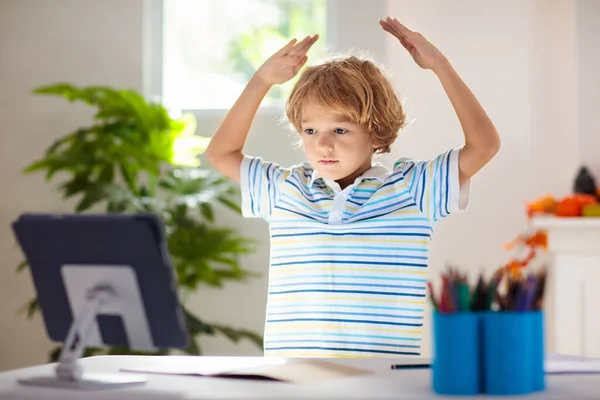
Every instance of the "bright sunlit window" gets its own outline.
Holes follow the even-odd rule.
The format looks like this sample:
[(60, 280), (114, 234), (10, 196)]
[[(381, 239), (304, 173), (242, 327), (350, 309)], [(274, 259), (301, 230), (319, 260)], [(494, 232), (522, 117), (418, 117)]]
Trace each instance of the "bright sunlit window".
[[(294, 37), (300, 39), (308, 35), (319, 34), (321, 39), (312, 47), (309, 57), (314, 60), (321, 58), (324, 54), (326, 38), (326, 0), (163, 0), (162, 101), (167, 108), (184, 110), (223, 109), (231, 107), (256, 69), (272, 54)], [(275, 107), (281, 106), (295, 79), (287, 84), (275, 86), (269, 93), (261, 105)]]

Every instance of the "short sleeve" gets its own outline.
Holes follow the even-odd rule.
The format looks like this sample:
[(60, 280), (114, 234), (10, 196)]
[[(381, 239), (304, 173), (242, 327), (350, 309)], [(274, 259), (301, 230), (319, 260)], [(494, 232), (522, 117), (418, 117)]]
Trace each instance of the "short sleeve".
[(240, 169), (240, 178), (242, 213), (243, 216), (249, 218), (253, 217), (268, 220), (279, 197), (281, 185), (289, 175), (289, 171), (274, 163), (264, 161), (259, 157), (254, 157), (244, 156)]
[(408, 191), (419, 208), (429, 220), (436, 221), (451, 214), (466, 210), (468, 206), (470, 194), (470, 181), (459, 185), (459, 166), (460, 148), (454, 148), (428, 161), (418, 161), (403, 159), (397, 161), (394, 166), (394, 172), (400, 172), (403, 177), (403, 188)]

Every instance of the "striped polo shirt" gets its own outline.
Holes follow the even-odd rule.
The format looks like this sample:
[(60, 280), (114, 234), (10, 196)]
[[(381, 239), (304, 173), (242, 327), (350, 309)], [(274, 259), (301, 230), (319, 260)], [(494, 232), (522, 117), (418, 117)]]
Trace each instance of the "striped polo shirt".
[(297, 357), (389, 357), (420, 354), (425, 304), (428, 255), (434, 223), (452, 213), (467, 208), (469, 184), (459, 187), (458, 157), (460, 149), (455, 148), (427, 161), (398, 160), (391, 171), (381, 165), (375, 165), (342, 191), (334, 181), (326, 181), (307, 163), (285, 168), (257, 157), (243, 156), (240, 178), (243, 216), (264, 218), (270, 225), (270, 267), (264, 341), (264, 356)]

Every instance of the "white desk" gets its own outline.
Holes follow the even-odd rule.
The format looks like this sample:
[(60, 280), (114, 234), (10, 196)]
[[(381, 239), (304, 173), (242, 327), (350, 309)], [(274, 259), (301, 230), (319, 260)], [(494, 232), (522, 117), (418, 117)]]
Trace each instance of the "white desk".
[[(0, 400), (48, 399), (76, 400), (115, 399), (123, 400), (134, 399), (247, 399), (251, 398), (270, 399), (419, 399), (448, 398), (443, 396), (437, 396), (430, 390), (430, 370), (391, 370), (389, 366), (399, 360), (379, 358), (379, 359), (343, 359), (333, 361), (374, 371), (374, 374), (364, 375), (303, 385), (275, 382), (238, 380), (223, 378), (189, 377), (148, 374), (149, 382), (143, 386), (117, 390), (80, 392), (67, 390), (38, 388), (22, 386), (17, 383), (18, 378), (53, 373), (53, 365), (50, 364), (0, 373)], [(548, 376), (546, 391), (519, 398), (546, 399), (600, 399), (600, 375), (571, 375), (569, 376)], [(87, 372), (118, 372), (120, 368), (134, 368), (157, 362), (157, 357), (121, 356), (101, 356), (83, 359), (82, 364)], [(474, 399), (483, 397), (464, 397), (470, 399)]]

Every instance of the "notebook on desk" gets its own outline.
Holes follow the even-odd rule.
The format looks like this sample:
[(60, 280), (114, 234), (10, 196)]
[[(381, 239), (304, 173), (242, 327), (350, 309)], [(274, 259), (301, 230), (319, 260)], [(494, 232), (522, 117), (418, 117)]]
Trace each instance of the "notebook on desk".
[(150, 373), (174, 375), (199, 376), (225, 378), (261, 380), (268, 380), (295, 383), (307, 383), (353, 376), (371, 374), (372, 371), (344, 365), (320, 359), (290, 359), (270, 357), (216, 357), (206, 358), (190, 356), (164, 356), (148, 360), (152, 361), (143, 367), (122, 369), (127, 372)]

